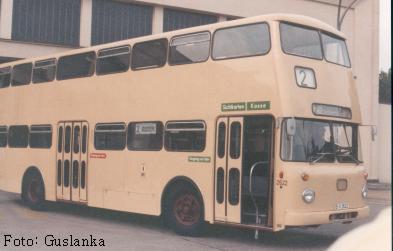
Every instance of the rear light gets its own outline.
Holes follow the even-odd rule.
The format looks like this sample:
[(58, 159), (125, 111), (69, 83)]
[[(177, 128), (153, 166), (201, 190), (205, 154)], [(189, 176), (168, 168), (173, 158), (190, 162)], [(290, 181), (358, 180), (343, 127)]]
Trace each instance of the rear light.
[(367, 180), (368, 176), (368, 174), (369, 173), (365, 172), (363, 174), (364, 179)]
[(303, 181), (308, 181), (309, 179), (309, 175), (306, 173), (302, 173), (301, 177)]

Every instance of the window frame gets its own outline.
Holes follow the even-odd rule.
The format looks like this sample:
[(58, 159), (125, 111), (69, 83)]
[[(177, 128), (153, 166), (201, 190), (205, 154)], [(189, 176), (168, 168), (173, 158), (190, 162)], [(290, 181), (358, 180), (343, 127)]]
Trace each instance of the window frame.
[[(108, 75), (113, 74), (126, 72), (129, 70), (130, 70), (131, 65), (132, 51), (131, 45), (128, 44), (124, 45), (106, 48), (101, 49), (96, 52), (95, 71), (96, 75), (99, 76)], [(125, 54), (129, 54), (129, 60), (128, 65), (125, 70), (111, 72), (103, 73), (99, 73), (98, 68), (98, 63), (99, 59), (104, 58), (108, 58), (117, 56), (122, 55), (127, 55)], [(128, 48), (128, 52), (126, 53), (118, 53), (102, 56), (100, 56), (100, 53), (103, 52), (119, 49), (123, 49), (121, 48)]]
[[(124, 122), (112, 122), (104, 123), (106, 122), (101, 122), (95, 124), (93, 135), (94, 139), (93, 143), (94, 147), (95, 150), (102, 151), (122, 151), (126, 149), (127, 145), (127, 124)], [(96, 143), (96, 138), (97, 126), (101, 126), (99, 125), (106, 125), (104, 126), (115, 125), (124, 125), (124, 135), (125, 133), (124, 146), (120, 149), (111, 149), (107, 148), (103, 149), (97, 148)], [(120, 130), (101, 130), (103, 131), (98, 131), (101, 132), (120, 132)], [(122, 130), (121, 132), (123, 132)]]
[[(141, 41), (133, 44), (131, 49), (131, 53), (130, 68), (132, 71), (136, 71), (150, 69), (161, 68), (166, 66), (168, 62), (169, 44), (168, 38), (164, 37), (162, 38), (154, 39), (145, 41)], [(159, 41), (161, 40), (166, 42), (166, 50), (165, 63), (161, 65), (147, 66), (143, 67), (139, 67), (135, 68), (133, 65), (133, 57), (135, 50), (135, 46), (142, 43), (146, 43), (155, 41)]]
[[(29, 147), (33, 149), (51, 149), (53, 144), (53, 130), (52, 125), (48, 124), (34, 124), (29, 126)], [(50, 133), (50, 136), (51, 138), (49, 146), (42, 147), (42, 146), (39, 147), (35, 146), (31, 146), (31, 134), (33, 133), (37, 133), (35, 134), (44, 133)], [(49, 131), (37, 131), (33, 132), (33, 127), (45, 127), (49, 128)]]
[[(272, 46), (272, 42), (271, 31), (269, 23), (265, 21), (260, 22), (250, 23), (233, 26), (228, 26), (226, 27), (215, 29), (212, 35), (211, 48), (210, 56), (213, 61), (229, 60), (231, 59), (244, 58), (262, 56), (267, 55), (270, 53)], [(266, 53), (252, 55), (238, 56), (222, 58), (214, 58), (213, 56), (213, 52), (215, 37), (217, 31), (233, 28), (241, 27), (246, 26), (254, 25), (258, 25), (259, 24), (266, 24), (266, 25), (268, 29), (269, 44), (269, 48), (266, 52)]]
[[(164, 140), (165, 130), (165, 126), (163, 122), (158, 120), (156, 121), (141, 121), (133, 122), (135, 121), (129, 122), (126, 126), (127, 133), (126, 136), (126, 145), (128, 150), (131, 151), (152, 151), (157, 152), (161, 151), (164, 147)], [(129, 128), (131, 124), (142, 124), (145, 123), (150, 123), (161, 124), (162, 128), (161, 134), (161, 147), (158, 149), (147, 149), (143, 148), (135, 149), (130, 148), (128, 139), (130, 134), (129, 132)]]
[[(23, 63), (17, 64), (12, 66), (11, 74), (10, 85), (12, 87), (16, 87), (28, 85), (32, 83), (33, 67), (33, 62), (25, 62), (27, 63)], [(14, 68), (23, 65), (30, 65), (30, 80), (31, 81), (20, 84), (15, 84), (14, 81)]]
[[(60, 56), (57, 61), (56, 77), (55, 78), (56, 80), (61, 81), (74, 79), (90, 77), (94, 75), (95, 73), (96, 66), (97, 54), (95, 50), (89, 50), (91, 51), (79, 52), (81, 53), (76, 53)], [(68, 57), (76, 56), (79, 55), (84, 54), (88, 54), (90, 53), (94, 54), (94, 56), (93, 68), (92, 72), (87, 75), (80, 76), (74, 77), (76, 76), (64, 78), (59, 78), (59, 72), (61, 59)]]
[[(201, 119), (196, 119), (198, 120), (175, 120), (167, 121), (164, 126), (163, 131), (164, 136), (164, 140), (163, 145), (164, 143), (164, 149), (169, 152), (204, 152), (206, 148), (207, 134), (207, 126), (205, 121)], [(185, 123), (183, 124), (190, 123), (199, 123), (203, 124), (203, 129), (195, 130), (196, 129), (192, 129), (180, 130), (183, 131), (203, 131), (204, 133), (204, 145), (202, 149), (200, 150), (192, 150), (194, 151), (188, 150), (176, 150), (168, 149), (167, 145), (166, 144), (167, 131), (181, 131), (172, 129), (167, 130), (167, 128), (168, 124), (175, 123)]]
[[(176, 35), (172, 37), (171, 38), (168, 44), (167, 61), (168, 65), (172, 66), (185, 65), (201, 63), (203, 63), (207, 61), (211, 58), (211, 54), (213, 41), (212, 38), (213, 38), (211, 32), (208, 30), (203, 30), (205, 31), (200, 31), (184, 34)], [(209, 36), (209, 48), (207, 57), (205, 60), (196, 62), (180, 63), (172, 63), (170, 59), (171, 51), (171, 45), (174, 39), (191, 36), (199, 34), (204, 34), (202, 33), (207, 33)]]
[[(55, 58), (47, 58), (49, 59), (39, 60), (34, 62), (32, 70), (32, 77), (31, 82), (34, 84), (42, 84), (52, 82), (56, 79), (57, 73), (57, 59)], [(48, 67), (51, 67), (54, 66), (54, 76), (52, 80), (39, 82), (35, 82), (34, 79), (34, 70), (37, 69), (44, 69)], [(42, 66), (36, 67), (37, 62), (38, 63), (49, 62), (52, 61), (53, 61), (53, 64), (50, 64)]]

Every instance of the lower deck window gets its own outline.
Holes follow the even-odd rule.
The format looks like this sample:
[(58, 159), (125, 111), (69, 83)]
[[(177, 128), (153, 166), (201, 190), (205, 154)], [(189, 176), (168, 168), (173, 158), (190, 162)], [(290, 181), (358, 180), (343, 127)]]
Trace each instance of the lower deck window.
[(7, 145), (7, 127), (5, 126), (0, 126), (0, 147), (6, 147)]
[(16, 148), (26, 148), (28, 145), (29, 133), (29, 129), (27, 125), (16, 125), (14, 126), (10, 126), (9, 128), (8, 141), (9, 147)]
[(126, 143), (126, 127), (124, 123), (105, 123), (101, 124), (97, 124), (95, 129), (94, 138), (94, 145), (97, 150), (124, 150)]
[(136, 123), (129, 123), (128, 128), (127, 144), (129, 150), (139, 150), (154, 151), (158, 151), (162, 149), (163, 141), (163, 124), (160, 122), (140, 122)]
[(205, 147), (206, 137), (206, 127), (204, 121), (173, 121), (166, 124), (165, 133), (165, 148), (169, 151), (180, 151), (199, 152), (203, 151)]
[(50, 125), (32, 125), (30, 128), (30, 137), (29, 144), (31, 148), (50, 148), (52, 144), (52, 129)]
[(6, 67), (4, 68), (0, 68), (0, 88), (4, 88), (9, 87), (10, 83), (11, 75), (11, 69), (10, 67)]

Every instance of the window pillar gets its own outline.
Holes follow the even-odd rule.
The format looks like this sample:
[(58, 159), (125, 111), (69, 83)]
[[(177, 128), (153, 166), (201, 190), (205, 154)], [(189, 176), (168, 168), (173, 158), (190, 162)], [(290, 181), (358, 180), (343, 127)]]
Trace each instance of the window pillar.
[(91, 46), (91, 38), (92, 18), (92, 0), (82, 0), (81, 5), (81, 9), (80, 30), (80, 46), (85, 47)]
[(12, 31), (12, 22), (13, 4), (13, 0), (1, 0), (0, 5), (1, 3), (0, 10), (0, 38), (5, 39), (11, 39)]
[(221, 16), (221, 14), (218, 18), (218, 22), (223, 22), (227, 21), (227, 17), (225, 16)]
[(162, 6), (155, 6), (154, 8), (153, 15), (152, 32), (152, 34), (156, 34), (164, 32), (163, 31), (163, 26), (164, 10)]

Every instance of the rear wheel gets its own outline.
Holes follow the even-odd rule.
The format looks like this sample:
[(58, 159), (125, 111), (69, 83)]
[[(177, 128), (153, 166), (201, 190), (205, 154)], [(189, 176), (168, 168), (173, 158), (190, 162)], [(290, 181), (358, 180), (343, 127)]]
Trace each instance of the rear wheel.
[(200, 233), (202, 229), (204, 221), (204, 212), (202, 200), (194, 190), (189, 188), (175, 189), (168, 197), (165, 214), (166, 222), (175, 232), (181, 235), (185, 235), (192, 236), (196, 235)]
[(41, 210), (44, 208), (45, 196), (45, 191), (44, 186), (41, 175), (39, 173), (35, 172), (31, 172), (29, 173), (28, 173), (24, 180), (23, 184), (22, 193), (22, 198), (23, 200), (31, 209), (36, 210)]

